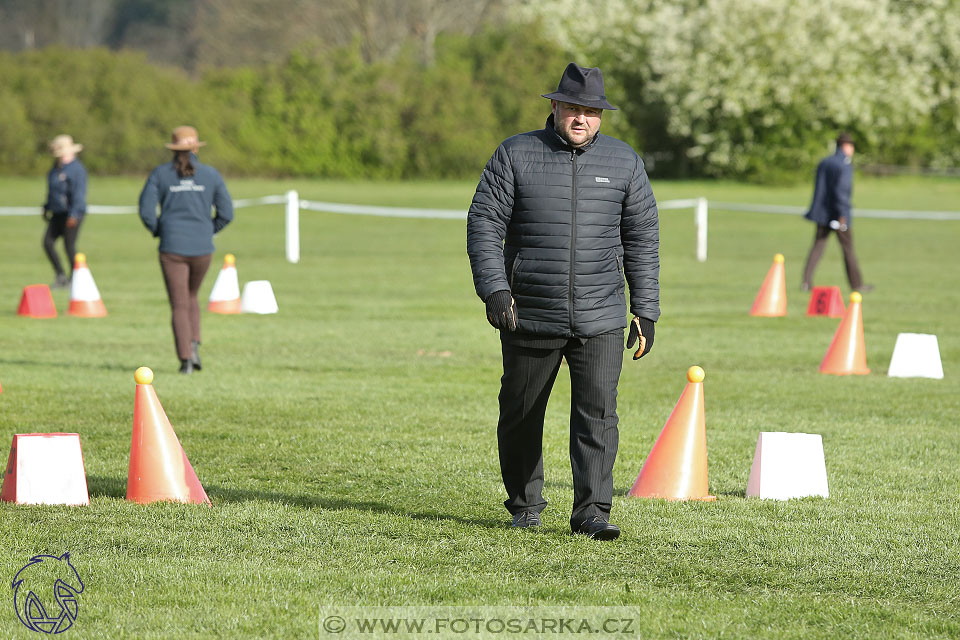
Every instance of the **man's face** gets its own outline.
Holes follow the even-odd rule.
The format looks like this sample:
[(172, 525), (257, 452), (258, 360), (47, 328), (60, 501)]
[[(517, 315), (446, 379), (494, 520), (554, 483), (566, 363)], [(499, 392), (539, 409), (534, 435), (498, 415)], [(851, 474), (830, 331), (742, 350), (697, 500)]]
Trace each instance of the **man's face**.
[(841, 148), (844, 154), (848, 157), (852, 157), (854, 153), (854, 143), (842, 143)]
[(552, 108), (556, 130), (572, 147), (577, 148), (587, 144), (598, 133), (601, 123), (602, 109), (589, 107), (551, 100)]

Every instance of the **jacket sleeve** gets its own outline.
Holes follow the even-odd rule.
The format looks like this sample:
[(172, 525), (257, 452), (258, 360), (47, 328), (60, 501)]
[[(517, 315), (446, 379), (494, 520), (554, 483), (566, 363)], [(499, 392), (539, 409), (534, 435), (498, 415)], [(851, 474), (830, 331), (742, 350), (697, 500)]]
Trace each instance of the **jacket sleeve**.
[(159, 201), (160, 185), (156, 169), (149, 177), (140, 195), (139, 202), (139, 215), (144, 225), (154, 236), (158, 236), (158, 227), (157, 208)]
[(833, 200), (835, 204), (834, 209), (837, 218), (844, 217), (849, 221), (851, 218), (851, 200), (852, 190), (853, 168), (851, 164), (842, 164), (834, 183), (834, 195)]
[(657, 322), (660, 316), (659, 295), (659, 221), (656, 201), (641, 159), (637, 156), (635, 170), (624, 201), (621, 225), (621, 240), (624, 251), (624, 270), (630, 294), (630, 313)]
[(213, 219), (213, 225), (214, 233), (217, 233), (233, 220), (233, 206), (232, 199), (221, 176), (217, 174), (218, 183), (215, 190), (214, 199), (215, 216)]
[(513, 211), (515, 188), (512, 163), (505, 147), (501, 144), (486, 165), (467, 215), (467, 251), (470, 261), (476, 293), (484, 301), (494, 292), (510, 289), (503, 258), (503, 244)]
[(83, 166), (77, 163), (77, 166), (71, 177), (69, 201), (70, 201), (69, 216), (78, 219), (82, 219), (86, 211), (87, 173)]
[(51, 179), (50, 172), (48, 172), (47, 177), (47, 194), (44, 202), (42, 206), (44, 212), (52, 211), (53, 204), (51, 201)]

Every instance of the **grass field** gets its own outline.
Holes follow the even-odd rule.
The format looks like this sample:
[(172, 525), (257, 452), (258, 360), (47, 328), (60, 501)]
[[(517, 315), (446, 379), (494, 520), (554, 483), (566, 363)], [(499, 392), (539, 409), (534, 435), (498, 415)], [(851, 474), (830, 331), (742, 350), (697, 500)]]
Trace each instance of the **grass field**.
[[(53, 279), (40, 247), (40, 218), (0, 217), (0, 345), (0, 446), (7, 447), (14, 433), (76, 431), (82, 440), (92, 505), (83, 508), (0, 505), (0, 579), (10, 580), (32, 555), (69, 553), (85, 585), (78, 619), (67, 638), (316, 638), (323, 608), (338, 605), (594, 605), (626, 607), (636, 615), (631, 638), (960, 638), (960, 417), (958, 248), (960, 222), (856, 221), (857, 249), (867, 281), (877, 286), (862, 303), (869, 376), (832, 377), (816, 371), (838, 321), (805, 317), (806, 298), (797, 290), (813, 227), (796, 217), (711, 211), (709, 260), (694, 261), (692, 211), (662, 212), (662, 315), (652, 353), (638, 363), (626, 362), (620, 388), (621, 445), (615, 472), (614, 520), (625, 532), (614, 544), (570, 536), (567, 523), (572, 491), (567, 448), (568, 381), (561, 372), (548, 412), (545, 441), (547, 511), (539, 533), (507, 529), (495, 440), (500, 344), (472, 290), (463, 223), (307, 213), (301, 216), (302, 261), (285, 263), (281, 207), (245, 208), (218, 238), (214, 262), (200, 295), (205, 303), (224, 253), (235, 253), (241, 281), (270, 279), (281, 310), (274, 316), (203, 316), (203, 372), (179, 377), (154, 241), (133, 215), (90, 215), (79, 239), (110, 315), (100, 320), (65, 316), (68, 294), (55, 291), (60, 318), (34, 321), (14, 314), (22, 286)], [(154, 368), (156, 391), (214, 506), (134, 505), (124, 500), (134, 397), (133, 371), (142, 364)], [(637, 500), (625, 496), (684, 386), (686, 368), (703, 366), (712, 504)], [(831, 498), (773, 502), (744, 498), (747, 479), (759, 431), (822, 433)], [(386, 184), (236, 180), (228, 182), (235, 198), (297, 190), (310, 199), (451, 208), (468, 206), (474, 183)], [(854, 203), (863, 207), (957, 210), (960, 192), (957, 180), (859, 180)], [(807, 203), (809, 186), (779, 189), (722, 183), (653, 183), (658, 199), (693, 197), (798, 205)], [(946, 379), (889, 379), (886, 372), (898, 331), (938, 334)], [(746, 314), (776, 252), (785, 253), (790, 314), (774, 320)], [(142, 179), (92, 179), (89, 201), (99, 204), (133, 204)], [(43, 180), (2, 179), (3, 205), (33, 205), (42, 199)], [(832, 240), (815, 282), (845, 286), (837, 243)], [(17, 619), (9, 591), (0, 610), (0, 637), (34, 637)]]

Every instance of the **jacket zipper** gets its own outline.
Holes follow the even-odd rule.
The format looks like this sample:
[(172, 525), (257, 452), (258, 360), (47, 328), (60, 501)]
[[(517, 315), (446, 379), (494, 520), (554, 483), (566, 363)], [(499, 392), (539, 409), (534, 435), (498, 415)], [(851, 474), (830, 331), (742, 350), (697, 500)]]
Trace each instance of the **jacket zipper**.
[(577, 210), (576, 176), (577, 170), (576, 151), (572, 149), (571, 154), (572, 179), (571, 181), (572, 215), (571, 222), (571, 237), (569, 279), (568, 301), (569, 309), (569, 325), (571, 334), (574, 334), (574, 283), (575, 261)]

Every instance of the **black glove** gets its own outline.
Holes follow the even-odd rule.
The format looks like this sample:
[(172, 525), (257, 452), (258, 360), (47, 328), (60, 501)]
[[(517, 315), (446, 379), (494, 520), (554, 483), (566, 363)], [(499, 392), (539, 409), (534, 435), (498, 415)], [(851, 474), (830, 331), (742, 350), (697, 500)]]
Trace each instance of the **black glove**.
[(638, 349), (633, 356), (634, 361), (649, 353), (654, 343), (655, 327), (655, 322), (646, 318), (635, 316), (631, 323), (626, 348), (630, 350), (639, 339)]
[(517, 327), (517, 314), (516, 305), (509, 290), (500, 290), (490, 295), (485, 301), (487, 318), (489, 323), (496, 329), (511, 331), (515, 331)]

